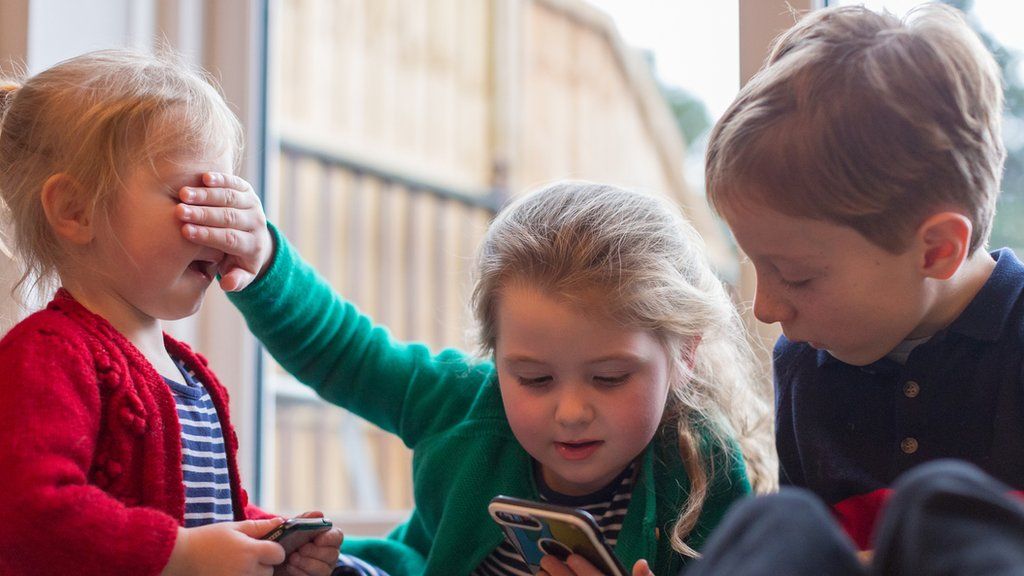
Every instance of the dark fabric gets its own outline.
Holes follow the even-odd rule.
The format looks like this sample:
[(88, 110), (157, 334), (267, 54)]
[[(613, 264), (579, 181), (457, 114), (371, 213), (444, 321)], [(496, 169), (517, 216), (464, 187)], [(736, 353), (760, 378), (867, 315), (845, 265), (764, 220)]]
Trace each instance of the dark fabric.
[(862, 546), (869, 543), (872, 529), (894, 479), (918, 465), (946, 457), (968, 461), (1017, 490), (1024, 490), (1024, 267), (1011, 250), (1005, 249), (991, 253), (997, 264), (990, 278), (956, 321), (913, 350), (904, 366), (886, 358), (864, 367), (845, 364), (825, 352), (781, 338), (775, 348), (776, 423), (781, 483), (811, 489), (833, 507), (849, 532)]
[(900, 477), (894, 485), (893, 496), (880, 521), (871, 563), (861, 564), (850, 541), (823, 503), (808, 490), (783, 487), (779, 494), (748, 499), (736, 505), (707, 543), (703, 557), (682, 574), (686, 576), (777, 576), (870, 576), (997, 576), (1024, 575), (1024, 506), (1010, 488), (971, 464), (952, 460), (940, 460), (922, 465)]
[(920, 467), (903, 476), (894, 488), (894, 493), (878, 529), (875, 554), (876, 573), (920, 576), (943, 575), (987, 576), (1024, 574), (1024, 507), (1017, 497), (1010, 495), (1010, 488), (971, 465), (956, 461), (937, 461)]
[(868, 574), (857, 560), (852, 543), (833, 520), (827, 507), (813, 494), (804, 490), (783, 487), (778, 494), (749, 498), (738, 503), (712, 535), (703, 552), (703, 558), (693, 564), (689, 570), (682, 573), (688, 576), (753, 576), (757, 575), (800, 576), (854, 576)]

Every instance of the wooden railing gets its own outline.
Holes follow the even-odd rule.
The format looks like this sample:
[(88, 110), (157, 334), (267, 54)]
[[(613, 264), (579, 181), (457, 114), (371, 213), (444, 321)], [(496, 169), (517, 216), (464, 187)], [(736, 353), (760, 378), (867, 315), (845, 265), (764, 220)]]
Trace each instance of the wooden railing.
[[(451, 346), (465, 348), (473, 345), (467, 339), (469, 324), (468, 312), (469, 272), (475, 248), (497, 207), (499, 195), (489, 191), (457, 190), (295, 142), (283, 141), (280, 146), (278, 195), (270, 212), (289, 241), (343, 296), (403, 340), (423, 342), (435, 350)], [(270, 360), (267, 385), (272, 393), (274, 430), (273, 493), (279, 514), (319, 508), (347, 519), (350, 528), (362, 518), (370, 527), (384, 527), (412, 507), (410, 453), (396, 438), (321, 400)]]

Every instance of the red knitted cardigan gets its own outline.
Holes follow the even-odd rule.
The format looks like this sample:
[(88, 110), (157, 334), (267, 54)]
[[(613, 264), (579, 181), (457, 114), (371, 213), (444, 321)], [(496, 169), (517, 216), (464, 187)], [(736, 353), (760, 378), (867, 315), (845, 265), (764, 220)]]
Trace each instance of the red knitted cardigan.
[[(175, 403), (167, 384), (137, 348), (104, 319), (88, 311), (61, 289), (47, 308), (21, 321), (0, 343), (0, 574), (158, 575), (166, 565), (184, 516), (181, 441)], [(235, 519), (269, 517), (249, 502), (240, 482), (236, 458), (238, 442), (228, 414), (228, 394), (207, 366), (207, 360), (182, 343), (164, 335), (167, 350), (186, 364), (208, 388), (224, 432)]]

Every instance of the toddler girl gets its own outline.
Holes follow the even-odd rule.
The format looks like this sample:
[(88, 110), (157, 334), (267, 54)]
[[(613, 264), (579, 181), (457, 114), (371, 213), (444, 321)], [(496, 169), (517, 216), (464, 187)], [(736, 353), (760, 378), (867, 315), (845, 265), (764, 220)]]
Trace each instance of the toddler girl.
[(335, 528), (286, 558), (280, 544), (257, 539), (281, 522), (249, 504), (238, 474), (237, 440), (229, 419), (227, 394), (201, 356), (161, 331), (161, 322), (195, 314), (216, 274), (222, 269), (233, 287), (251, 276), (218, 250), (189, 243), (180, 235), (175, 209), (181, 187), (219, 184), (207, 173), (230, 174), (240, 151), (240, 126), (219, 93), (197, 72), (170, 57), (152, 57), (128, 51), (102, 51), (69, 59), (21, 83), (5, 82), (0, 93), (0, 192), (13, 225), (13, 244), (31, 282), (45, 291), (60, 286), (47, 308), (21, 321), (0, 342), (0, 471), (0, 573), (7, 575), (66, 574), (89, 575), (247, 575), (279, 573), (328, 575), (334, 568), (342, 536)]

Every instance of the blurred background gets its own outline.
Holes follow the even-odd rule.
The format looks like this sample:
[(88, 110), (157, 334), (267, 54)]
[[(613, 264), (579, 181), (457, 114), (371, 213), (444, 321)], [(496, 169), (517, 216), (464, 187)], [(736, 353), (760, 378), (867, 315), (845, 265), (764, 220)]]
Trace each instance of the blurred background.
[[(771, 38), (794, 22), (794, 12), (820, 8), (822, 0), (57, 0), (0, 0), (0, 68), (34, 73), (77, 53), (112, 46), (171, 46), (214, 74), (246, 128), (248, 145), (241, 173), (262, 193), (268, 216), (342, 294), (402, 339), (475, 350), (467, 304), (472, 254), (490, 218), (509, 198), (554, 179), (575, 178), (605, 181), (665, 196), (678, 203), (706, 241), (712, 263), (748, 317), (753, 278), (725, 228), (708, 210), (703, 194), (703, 154), (708, 131), (746, 79), (759, 68)], [(351, 533), (381, 533), (405, 517), (411, 504), (411, 453), (400, 442), (339, 409), (325, 404), (262, 353), (220, 291), (212, 290), (201, 314), (170, 328), (205, 354), (232, 395), (232, 412), (239, 433), (245, 482), (259, 504), (282, 515), (320, 508)], [(964, 10), (1004, 69), (1007, 100), (1005, 138), (1010, 153), (991, 246), (1024, 249), (1024, 87), (1021, 82), (1024, 5), (999, 0), (949, 1)], [(778, 332), (750, 321), (751, 333), (767, 367), (767, 348)], [(5, 300), (2, 317), (4, 330), (39, 302), (29, 295), (27, 308)], [(880, 1), (865, 4), (903, 14), (919, 1)], [(0, 277), (9, 287), (18, 267), (8, 260), (0, 269)], [(767, 371), (761, 392), (771, 396)]]

